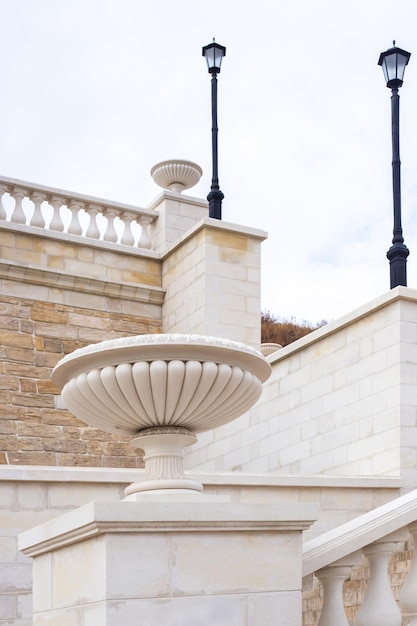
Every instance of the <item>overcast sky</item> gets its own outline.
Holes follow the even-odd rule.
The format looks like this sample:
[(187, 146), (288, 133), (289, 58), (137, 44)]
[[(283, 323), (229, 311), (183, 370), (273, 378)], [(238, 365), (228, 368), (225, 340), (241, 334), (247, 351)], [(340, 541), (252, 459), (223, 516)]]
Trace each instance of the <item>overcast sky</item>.
[(2, 175), (146, 207), (160, 192), (148, 173), (155, 163), (172, 157), (196, 161), (205, 171), (199, 184), (187, 193), (205, 198), (211, 183), (210, 78), (200, 49), (214, 38), (228, 49), (219, 78), (219, 170), (224, 220), (266, 230), (270, 236), (263, 246), (262, 306), (277, 315), (314, 321), (335, 319), (389, 290), (389, 265), (385, 256), (392, 239), (391, 140), (390, 95), (377, 62), (380, 52), (396, 44), (412, 53), (400, 94), (403, 221), (405, 242), (409, 248), (408, 285), (417, 289), (417, 0), (252, 0), (35, 0), (0, 0), (2, 35), (0, 42), (1, 85), (0, 144), (0, 171)]

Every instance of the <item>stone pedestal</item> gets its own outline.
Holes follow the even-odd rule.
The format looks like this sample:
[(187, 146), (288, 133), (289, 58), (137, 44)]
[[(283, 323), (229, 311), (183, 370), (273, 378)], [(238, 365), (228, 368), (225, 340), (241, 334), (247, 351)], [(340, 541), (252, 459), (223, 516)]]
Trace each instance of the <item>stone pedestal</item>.
[(162, 624), (173, 626), (265, 626), (279, 622), (280, 626), (301, 626), (301, 565), (302, 533), (312, 522), (315, 512), (310, 505), (238, 504), (208, 501), (176, 501), (145, 494), (140, 502), (93, 502), (20, 535), (20, 549), (28, 556), (33, 557), (34, 595), (34, 626), (139, 626), (156, 626)]

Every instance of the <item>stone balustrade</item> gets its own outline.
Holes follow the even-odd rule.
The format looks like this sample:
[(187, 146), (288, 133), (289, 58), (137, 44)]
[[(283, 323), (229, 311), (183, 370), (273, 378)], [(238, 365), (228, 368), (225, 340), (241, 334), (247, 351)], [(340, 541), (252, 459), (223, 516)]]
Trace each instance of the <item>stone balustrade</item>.
[(303, 576), (307, 577), (314, 573), (323, 586), (323, 606), (317, 626), (349, 626), (344, 607), (344, 582), (350, 578), (353, 568), (362, 564), (365, 557), (369, 566), (369, 578), (364, 597), (351, 626), (399, 626), (406, 624), (417, 626), (417, 554), (415, 550), (411, 566), (399, 593), (399, 602), (394, 598), (389, 572), (388, 564), (394, 553), (403, 551), (407, 541), (416, 545), (417, 539), (417, 490), (411, 492), (305, 543), (303, 551)]
[(89, 239), (120, 244), (124, 246), (148, 249), (152, 247), (147, 227), (158, 217), (158, 211), (146, 209), (52, 188), (5, 177), (0, 177), (0, 221), (42, 229), (50, 234), (66, 232), (71, 235)]

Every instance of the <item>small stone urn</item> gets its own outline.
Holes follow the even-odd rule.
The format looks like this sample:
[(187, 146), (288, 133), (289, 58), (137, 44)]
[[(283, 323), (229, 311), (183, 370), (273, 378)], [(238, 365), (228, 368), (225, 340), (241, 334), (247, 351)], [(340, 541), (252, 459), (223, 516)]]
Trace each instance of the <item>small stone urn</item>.
[(151, 176), (156, 184), (165, 189), (181, 193), (181, 192), (194, 186), (198, 183), (203, 173), (201, 168), (197, 163), (185, 160), (177, 159), (164, 161), (157, 164), (151, 169)]
[(145, 479), (126, 488), (126, 495), (144, 491), (172, 490), (201, 492), (202, 487), (200, 483), (186, 476), (183, 469), (184, 448), (196, 442), (196, 434), (228, 423), (248, 410), (260, 398), (263, 382), (269, 378), (271, 368), (267, 360), (257, 351), (241, 343), (199, 335), (155, 334), (130, 337), (106, 341), (79, 349), (63, 358), (57, 365), (52, 374), (53, 381), (61, 390), (65, 406), (76, 416), (89, 425), (109, 432), (132, 436), (132, 445), (145, 451)]

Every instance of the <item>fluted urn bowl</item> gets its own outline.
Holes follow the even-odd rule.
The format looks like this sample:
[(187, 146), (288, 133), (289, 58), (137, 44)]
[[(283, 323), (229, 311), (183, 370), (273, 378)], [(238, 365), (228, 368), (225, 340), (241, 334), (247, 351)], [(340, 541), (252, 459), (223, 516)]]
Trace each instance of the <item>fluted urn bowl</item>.
[(155, 183), (162, 188), (180, 192), (190, 188), (198, 183), (202, 175), (202, 168), (197, 164), (190, 161), (179, 159), (160, 162), (151, 168), (151, 175)]
[(241, 343), (206, 336), (170, 334), (157, 335), (153, 334), (130, 337), (106, 341), (79, 349), (63, 358), (54, 369), (52, 376), (54, 382), (61, 390), (65, 406), (80, 419), (89, 425), (109, 432), (133, 436), (132, 445), (145, 450), (145, 480), (128, 488), (127, 493), (152, 489), (202, 489), (200, 485), (185, 477), (182, 467), (183, 449), (196, 441), (195, 434), (226, 424), (248, 410), (260, 398), (263, 382), (270, 376), (270, 365), (259, 352)]

